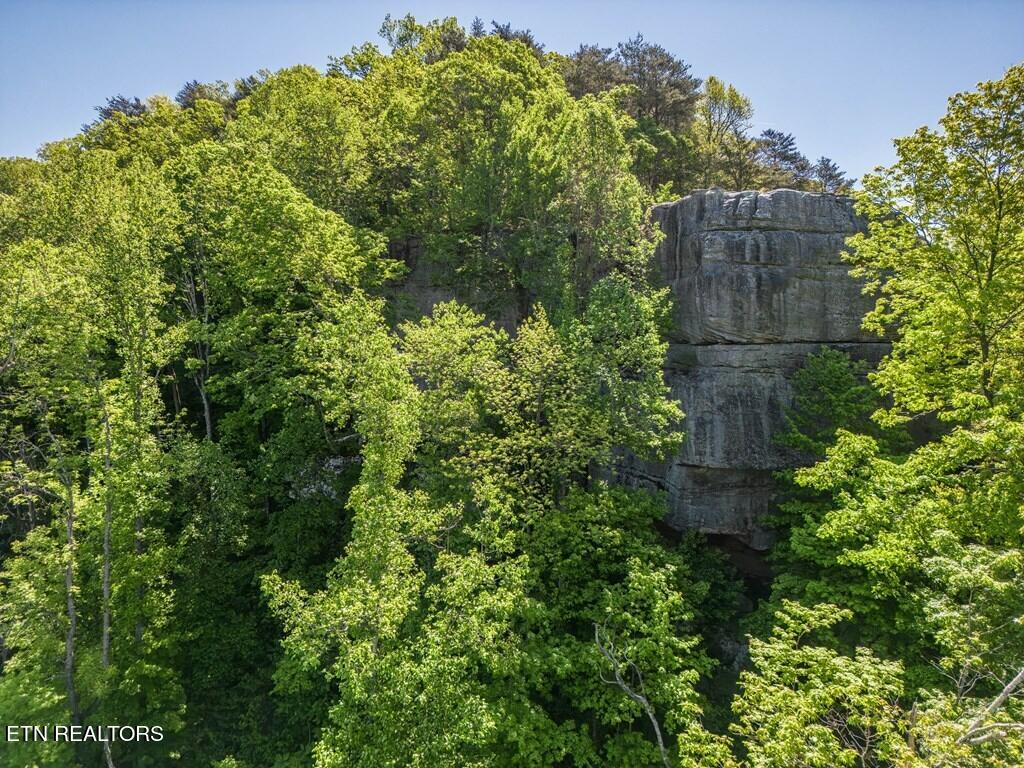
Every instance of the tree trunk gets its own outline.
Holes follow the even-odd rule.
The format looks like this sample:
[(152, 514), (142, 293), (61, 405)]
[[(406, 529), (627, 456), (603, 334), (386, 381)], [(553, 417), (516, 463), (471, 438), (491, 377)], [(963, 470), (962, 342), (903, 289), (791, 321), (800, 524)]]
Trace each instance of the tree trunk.
[(112, 443), (109, 413), (104, 399), (103, 408), (105, 443), (104, 465), (105, 469), (105, 501), (103, 527), (102, 603), (101, 658), (101, 666), (105, 671), (109, 666), (111, 627), (111, 541), (112, 519), (111, 479), (112, 461)]
[[(602, 636), (602, 632), (599, 626), (595, 622), (595, 643), (602, 656), (610, 663), (614, 677), (613, 681), (602, 678), (604, 682), (618, 686), (626, 695), (640, 706), (648, 717), (654, 731), (662, 761), (666, 768), (673, 768), (669, 753), (664, 741), (660, 725), (657, 719), (655, 709), (647, 697), (637, 690), (626, 681), (622, 674), (619, 660), (616, 655), (614, 645)], [(626, 658), (626, 662), (639, 680), (639, 688), (643, 690), (643, 682), (638, 667)]]
[(77, 613), (74, 591), (74, 560), (75, 540), (74, 536), (75, 512), (73, 488), (69, 477), (65, 477), (67, 500), (66, 533), (68, 548), (68, 560), (65, 571), (66, 609), (68, 624), (65, 641), (66, 649), (64, 667), (65, 683), (71, 720), (73, 725), (79, 725), (81, 720), (74, 676), (76, 647)]
[[(43, 422), (49, 438), (58, 458), (58, 476), (65, 490), (67, 513), (65, 521), (68, 560), (65, 569), (66, 612), (68, 626), (65, 637), (65, 654), (64, 669), (65, 685), (70, 719), (72, 725), (81, 725), (81, 714), (74, 676), (76, 661), (77, 609), (74, 594), (75, 523), (76, 517), (74, 486), (71, 476), (66, 466), (60, 444), (49, 426), (44, 405), (42, 412)], [(79, 747), (75, 743), (73, 751), (78, 752)]]
[(196, 375), (194, 379), (202, 401), (206, 436), (207, 440), (213, 442), (213, 429), (211, 404), (205, 386), (205, 375), (202, 376)]

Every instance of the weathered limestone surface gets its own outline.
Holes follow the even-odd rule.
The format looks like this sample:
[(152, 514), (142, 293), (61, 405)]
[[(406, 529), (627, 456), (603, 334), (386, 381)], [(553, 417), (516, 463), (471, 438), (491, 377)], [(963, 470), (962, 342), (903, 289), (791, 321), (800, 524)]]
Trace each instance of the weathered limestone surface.
[(774, 505), (772, 471), (794, 464), (797, 458), (776, 444), (773, 437), (784, 427), (784, 412), (792, 398), (791, 377), (808, 355), (825, 345), (843, 349), (854, 357), (877, 363), (888, 345), (860, 329), (861, 319), (872, 303), (840, 257), (845, 238), (861, 226), (846, 198), (785, 190), (734, 193), (712, 190), (696, 192), (674, 203), (658, 205), (653, 213), (666, 234), (657, 255), (663, 278), (674, 292), (676, 323), (666, 367), (666, 380), (686, 411), (686, 440), (679, 454), (661, 465), (631, 459), (623, 468), (624, 481), (665, 490), (669, 498), (668, 524), (678, 529), (730, 535), (759, 550), (770, 545), (770, 535), (760, 522)]
[[(825, 345), (843, 349), (853, 356), (876, 364), (888, 350), (888, 345), (860, 329), (861, 319), (872, 304), (841, 258), (845, 238), (862, 227), (846, 198), (785, 190), (766, 193), (707, 190), (655, 207), (654, 216), (666, 235), (656, 254), (663, 281), (673, 291), (675, 319), (666, 368), (666, 380), (687, 414), (684, 426), (687, 436), (681, 451), (668, 462), (655, 464), (626, 458), (619, 475), (626, 483), (665, 490), (669, 501), (667, 523), (676, 529), (728, 535), (756, 549), (767, 549), (772, 537), (761, 523), (774, 504), (773, 471), (796, 464), (797, 458), (775, 444), (774, 436), (784, 427), (784, 413), (792, 398), (791, 378), (808, 356)], [(411, 272), (395, 301), (399, 318), (428, 314), (436, 303), (454, 297), (480, 305), (485, 295), (481, 286), (447, 287), (413, 242), (391, 254), (407, 262)], [(513, 301), (490, 309), (491, 320), (513, 333), (521, 317)]]
[(415, 320), (432, 313), (437, 304), (453, 300), (457, 300), (485, 313), (491, 322), (513, 334), (520, 320), (520, 310), (515, 301), (500, 301), (483, 285), (452, 285), (450, 276), (437, 264), (424, 257), (422, 245), (418, 240), (413, 239), (402, 243), (390, 243), (388, 257), (404, 262), (409, 271), (401, 284), (389, 297), (395, 321)]

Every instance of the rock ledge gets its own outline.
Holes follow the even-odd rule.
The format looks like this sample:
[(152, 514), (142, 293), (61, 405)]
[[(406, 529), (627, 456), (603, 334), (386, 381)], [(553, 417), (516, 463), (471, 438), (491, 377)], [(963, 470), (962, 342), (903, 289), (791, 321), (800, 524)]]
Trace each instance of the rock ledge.
[(666, 366), (666, 381), (686, 412), (686, 440), (679, 454), (663, 464), (627, 459), (620, 473), (626, 483), (665, 490), (670, 501), (667, 522), (672, 528), (733, 536), (754, 549), (767, 549), (772, 538), (762, 521), (774, 504), (772, 472), (795, 464), (799, 459), (775, 443), (775, 435), (784, 428), (784, 413), (792, 399), (791, 377), (808, 355), (828, 345), (875, 364), (888, 350), (888, 344), (860, 329), (861, 319), (873, 304), (841, 258), (846, 237), (864, 228), (847, 197), (784, 190), (731, 193), (716, 189), (698, 191), (678, 201), (655, 206), (654, 217), (666, 234), (655, 255), (664, 281), (673, 291), (676, 319)]

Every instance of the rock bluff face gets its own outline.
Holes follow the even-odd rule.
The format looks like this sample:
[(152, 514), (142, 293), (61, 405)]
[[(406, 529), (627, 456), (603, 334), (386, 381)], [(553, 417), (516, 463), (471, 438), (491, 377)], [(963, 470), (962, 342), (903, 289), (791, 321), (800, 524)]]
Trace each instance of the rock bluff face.
[[(775, 437), (785, 426), (785, 410), (793, 398), (791, 379), (809, 355), (829, 345), (874, 365), (888, 350), (888, 344), (861, 330), (860, 323), (873, 302), (850, 275), (841, 255), (846, 237), (862, 228), (848, 198), (784, 190), (761, 193), (706, 190), (655, 207), (652, 214), (666, 235), (655, 254), (663, 282), (672, 289), (675, 314), (665, 372), (672, 395), (686, 411), (684, 443), (679, 453), (661, 464), (625, 457), (616, 474), (626, 484), (666, 491), (669, 507), (666, 523), (673, 528), (723, 535), (760, 551), (771, 545), (771, 534), (761, 523), (774, 504), (773, 472), (797, 464), (799, 458), (776, 444)], [(396, 298), (400, 315), (414, 317), (430, 313), (436, 302), (456, 298), (478, 306), (486, 297), (481, 286), (446, 286), (438, 269), (425, 260), (415, 242), (391, 254), (406, 261), (411, 270)], [(521, 317), (515, 302), (492, 302), (489, 317), (513, 333)]]
[(669, 501), (668, 523), (672, 528), (731, 536), (756, 549), (766, 549), (772, 538), (761, 522), (774, 503), (772, 472), (796, 463), (797, 458), (775, 443), (774, 436), (784, 428), (784, 413), (792, 398), (791, 377), (808, 355), (827, 345), (877, 364), (889, 346), (860, 329), (861, 318), (873, 305), (840, 257), (846, 237), (862, 228), (847, 198), (785, 190), (733, 193), (711, 190), (696, 192), (678, 201), (656, 206), (653, 213), (665, 234), (656, 256), (665, 283), (673, 290), (675, 321), (666, 367), (666, 381), (686, 412), (686, 439), (679, 454), (662, 464), (626, 459), (620, 477), (629, 484), (665, 490)]

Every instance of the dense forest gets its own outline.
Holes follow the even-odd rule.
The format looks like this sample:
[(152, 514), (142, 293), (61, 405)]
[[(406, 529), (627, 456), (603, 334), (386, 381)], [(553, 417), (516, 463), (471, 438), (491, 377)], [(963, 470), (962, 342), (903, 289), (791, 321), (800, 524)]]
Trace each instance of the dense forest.
[[(330, 61), (325, 71), (301, 66), (227, 83), (187, 83), (175, 99), (113, 97), (78, 135), (0, 164), (0, 713), (2, 724), (149, 725), (162, 740), (2, 743), (0, 767), (567, 766), (1009, 768), (1024, 761), (1024, 65), (951, 99), (940, 124), (896, 141), (897, 162), (864, 177), (857, 192), (831, 159), (807, 160), (788, 133), (751, 134), (752, 105), (733, 84), (693, 75), (686, 63), (642, 38), (561, 56), (509, 25), (386, 18), (381, 39)], [(711, 186), (851, 193), (867, 227), (849, 240), (846, 259), (878, 301), (863, 323), (893, 344), (875, 371), (831, 349), (806, 360), (783, 439), (807, 461), (780, 476), (770, 583), (757, 595), (701, 535), (666, 536), (662, 496), (613, 482), (622, 455), (662, 457), (686, 440), (686, 404), (673, 401), (663, 379), (670, 296), (653, 275), (651, 204)], [(452, 297), (421, 317), (402, 290), (412, 255), (429, 263)], [(743, 645), (743, 664), (730, 673), (717, 650), (723, 635)]]

